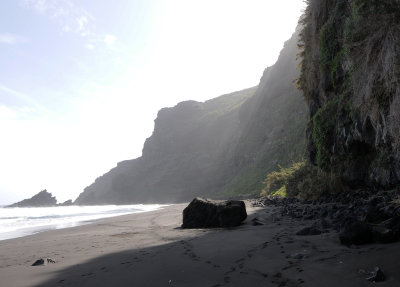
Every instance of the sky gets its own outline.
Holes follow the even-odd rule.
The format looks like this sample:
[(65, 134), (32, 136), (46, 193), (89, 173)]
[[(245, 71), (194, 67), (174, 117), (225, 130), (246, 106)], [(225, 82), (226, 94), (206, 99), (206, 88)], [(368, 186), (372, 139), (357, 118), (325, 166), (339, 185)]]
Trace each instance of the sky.
[(0, 204), (8, 204), (30, 197), (46, 188), (61, 202), (75, 198), (98, 177), (110, 170), (120, 161), (140, 157), (145, 139), (151, 136), (158, 110), (164, 107), (171, 107), (184, 100), (204, 101), (218, 96), (257, 85), (264, 69), (274, 64), (284, 43), (293, 33), (304, 7), (303, 0), (114, 0), (2, 0), (0, 4)]

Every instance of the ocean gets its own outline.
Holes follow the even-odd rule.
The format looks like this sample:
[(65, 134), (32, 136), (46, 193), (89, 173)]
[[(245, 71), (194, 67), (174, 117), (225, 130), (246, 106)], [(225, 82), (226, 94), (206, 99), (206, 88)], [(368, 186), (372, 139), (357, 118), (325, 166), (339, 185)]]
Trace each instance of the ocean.
[(122, 215), (152, 211), (159, 209), (166, 205), (149, 204), (145, 205), (140, 204), (138, 205), (112, 205), (90, 206), (69, 206), (30, 208), (0, 208), (0, 240), (3, 240), (25, 236), (49, 230), (65, 228), (87, 224), (99, 219)]

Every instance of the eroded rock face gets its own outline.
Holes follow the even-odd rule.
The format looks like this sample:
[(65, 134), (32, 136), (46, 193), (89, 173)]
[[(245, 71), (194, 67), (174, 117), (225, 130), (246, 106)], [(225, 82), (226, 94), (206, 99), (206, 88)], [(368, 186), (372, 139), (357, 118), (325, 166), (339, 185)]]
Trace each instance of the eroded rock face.
[(353, 0), (310, 0), (304, 16), (304, 28), (301, 41), (304, 49), (300, 84), (309, 107), (309, 126), (307, 131), (309, 159), (322, 169), (340, 174), (344, 183), (351, 187), (378, 186), (382, 188), (390, 188), (400, 183), (400, 61), (400, 36), (398, 32), (400, 27), (400, 2), (387, 0), (377, 1)]
[(196, 198), (183, 210), (183, 221), (182, 228), (206, 228), (229, 227), (233, 227), (238, 226), (247, 218), (247, 214), (245, 204), (243, 201), (236, 201), (232, 200), (224, 201), (216, 201), (200, 198)]

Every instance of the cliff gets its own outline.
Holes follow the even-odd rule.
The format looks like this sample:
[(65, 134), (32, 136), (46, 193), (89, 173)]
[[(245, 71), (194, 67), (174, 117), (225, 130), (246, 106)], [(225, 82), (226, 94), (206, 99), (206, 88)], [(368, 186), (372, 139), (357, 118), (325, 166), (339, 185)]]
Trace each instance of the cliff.
[(285, 165), (302, 157), (305, 147), (306, 107), (300, 93), (294, 86), (293, 82), (298, 76), (296, 56), (297, 52), (298, 32), (286, 43), (276, 64), (266, 69), (261, 79), (259, 86), (219, 97), (202, 103), (193, 101), (182, 102), (172, 108), (166, 108), (159, 111), (152, 136), (145, 141), (142, 157), (118, 163), (117, 167), (100, 177), (80, 194), (74, 204), (97, 204), (112, 203), (116, 204), (140, 202), (176, 202), (187, 201), (197, 196), (203, 196), (215, 198), (254, 195), (260, 193), (266, 173), (276, 168), (277, 164)]
[(400, 59), (400, 1), (390, 0), (308, 0), (308, 7), (302, 20), (305, 29), (301, 32), (302, 62), (302, 70), (299, 82), (309, 107), (309, 121), (307, 130), (308, 152), (310, 161), (324, 171), (339, 175), (343, 182), (352, 188), (365, 187), (391, 188), (399, 183), (400, 179)]
[(57, 205), (57, 201), (55, 197), (53, 197), (51, 193), (47, 192), (47, 190), (43, 190), (29, 199), (25, 199), (21, 201), (8, 206), (6, 207), (42, 207), (55, 206)]

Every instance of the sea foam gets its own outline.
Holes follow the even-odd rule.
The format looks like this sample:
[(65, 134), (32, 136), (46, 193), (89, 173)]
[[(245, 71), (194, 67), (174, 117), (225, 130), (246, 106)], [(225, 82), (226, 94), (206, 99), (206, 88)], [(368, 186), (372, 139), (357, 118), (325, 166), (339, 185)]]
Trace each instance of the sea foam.
[(0, 208), (0, 240), (15, 238), (29, 235), (48, 230), (66, 228), (90, 223), (98, 219), (136, 213), (152, 211), (157, 210), (164, 205), (150, 204), (144, 205), (140, 204), (138, 205), (112, 205), (90, 206), (71, 206), (19, 208)]

